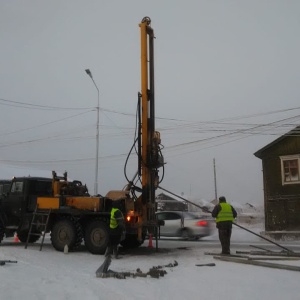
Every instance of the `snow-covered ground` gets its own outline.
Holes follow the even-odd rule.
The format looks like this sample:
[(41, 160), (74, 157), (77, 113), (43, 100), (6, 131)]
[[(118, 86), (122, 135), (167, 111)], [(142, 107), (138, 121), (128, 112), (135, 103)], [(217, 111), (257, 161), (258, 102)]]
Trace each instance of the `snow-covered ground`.
[[(104, 257), (90, 254), (84, 247), (77, 252), (66, 254), (53, 250), (48, 237), (42, 251), (39, 251), (39, 244), (34, 244), (25, 249), (23, 244), (16, 243), (11, 239), (5, 239), (0, 246), (0, 259), (16, 260), (19, 262), (0, 266), (0, 299), (21, 299), (25, 300), (46, 299), (153, 299), (215, 299), (231, 300), (238, 299), (267, 299), (278, 300), (285, 299), (294, 300), (299, 299), (299, 272), (220, 261), (216, 260), (211, 256), (203, 254), (207, 251), (220, 252), (216, 231), (213, 235), (198, 242), (187, 242), (170, 240), (159, 241), (159, 248), (157, 253), (155, 249), (155, 241), (153, 241), (154, 248), (148, 248), (148, 241), (138, 250), (124, 253), (122, 258), (117, 260), (113, 259), (109, 269), (114, 271), (135, 273), (138, 268), (147, 273), (152, 266), (165, 265), (178, 261), (178, 267), (165, 267), (166, 275), (157, 279), (148, 276), (144, 278), (140, 277), (123, 279), (107, 278), (97, 278), (95, 273), (104, 261)], [(250, 251), (249, 244), (258, 242), (260, 238), (238, 228), (234, 228), (232, 238), (232, 251), (244, 249)], [(281, 263), (300, 266), (300, 261), (279, 261)], [(194, 264), (213, 263), (217, 264), (213, 267), (206, 266), (198, 267)], [(251, 230), (259, 233), (262, 229), (251, 224)], [(292, 244), (300, 251), (300, 242), (295, 240)], [(273, 250), (281, 250), (274, 246)]]

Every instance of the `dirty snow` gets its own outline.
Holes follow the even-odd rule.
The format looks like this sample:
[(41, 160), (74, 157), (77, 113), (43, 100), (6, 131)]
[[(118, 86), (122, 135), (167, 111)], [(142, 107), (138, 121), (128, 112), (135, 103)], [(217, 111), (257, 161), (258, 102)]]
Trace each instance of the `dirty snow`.
[[(113, 259), (109, 269), (114, 271), (135, 273), (138, 267), (145, 273), (152, 267), (178, 262), (178, 266), (163, 268), (168, 273), (159, 279), (150, 277), (118, 279), (112, 278), (97, 278), (95, 272), (103, 263), (105, 257), (90, 254), (83, 246), (76, 252), (65, 254), (54, 250), (47, 236), (43, 251), (39, 251), (39, 243), (34, 244), (25, 249), (23, 244), (16, 243), (11, 239), (4, 239), (0, 247), (0, 259), (16, 260), (19, 262), (0, 266), (0, 280), (1, 299), (22, 299), (26, 300), (45, 299), (171, 299), (231, 299), (265, 299), (280, 300), (284, 298), (290, 300), (299, 299), (299, 272), (262, 267), (215, 260), (212, 256), (204, 255), (205, 251), (220, 252), (216, 230), (213, 235), (197, 242), (189, 242), (177, 240), (159, 240), (158, 245), (158, 252), (155, 251), (155, 241), (153, 241), (154, 248), (148, 248), (149, 242), (146, 240), (143, 246), (137, 250), (127, 252), (123, 252), (122, 258), (117, 260)], [(232, 242), (232, 251), (241, 250), (255, 250), (248, 245), (257, 243), (273, 250), (281, 250), (270, 244), (265, 245), (260, 238), (235, 227), (233, 231)], [(294, 247), (295, 251), (300, 251), (299, 241), (284, 242), (287, 247)], [(215, 262), (215, 267), (198, 267), (194, 264), (210, 263)], [(279, 261), (281, 263), (300, 266), (300, 261)], [(253, 231), (259, 233), (262, 228), (249, 225)]]

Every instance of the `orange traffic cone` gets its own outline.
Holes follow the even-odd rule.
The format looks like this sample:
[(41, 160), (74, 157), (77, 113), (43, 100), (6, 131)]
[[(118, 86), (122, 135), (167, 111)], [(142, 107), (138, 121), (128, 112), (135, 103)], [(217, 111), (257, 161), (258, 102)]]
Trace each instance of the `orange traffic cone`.
[(14, 236), (14, 242), (20, 242), (19, 238), (18, 237), (17, 233), (15, 233)]
[(153, 248), (152, 241), (152, 233), (150, 233), (149, 236), (149, 242), (148, 246), (149, 248)]

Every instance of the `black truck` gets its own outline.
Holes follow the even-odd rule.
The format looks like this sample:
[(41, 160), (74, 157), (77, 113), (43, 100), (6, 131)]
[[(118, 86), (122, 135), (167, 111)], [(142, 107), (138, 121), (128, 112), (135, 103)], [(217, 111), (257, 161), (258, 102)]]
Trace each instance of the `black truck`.
[(90, 196), (88, 192), (87, 187), (77, 180), (71, 181), (67, 181), (67, 173), (65, 172), (63, 177), (59, 177), (53, 170), (53, 178), (33, 177), (15, 177), (9, 182), (9, 189), (2, 193), (0, 200), (0, 244), (4, 237), (13, 237), (16, 232), (19, 239), (22, 243), (33, 243), (43, 237), (41, 247), (46, 233), (50, 233), (51, 242), (54, 248), (59, 251), (64, 251), (65, 245), (68, 245), (69, 251), (75, 250), (80, 246), (83, 240), (87, 249), (94, 254), (104, 254), (107, 246), (109, 235), (109, 225), (110, 213), (113, 201), (118, 201), (121, 210), (125, 218), (126, 233), (126, 237), (121, 244), (125, 247), (139, 247), (143, 242), (146, 235), (146, 226), (142, 230), (142, 240), (138, 240), (138, 217), (134, 210), (134, 201), (129, 196), (129, 192), (125, 191), (111, 191), (105, 197), (99, 196)]
[[(0, 242), (3, 240), (4, 236), (8, 237), (12, 237), (16, 231), (18, 237), (21, 242), (26, 242), (28, 235), (33, 213), (36, 207), (37, 197), (42, 196), (49, 196), (52, 192), (52, 182), (51, 178), (33, 177), (21, 177), (19, 178), (14, 178), (11, 180), (0, 180), (0, 187), (1, 194), (0, 199)], [(39, 238), (38, 234), (35, 236), (31, 235), (29, 242), (36, 242)]]

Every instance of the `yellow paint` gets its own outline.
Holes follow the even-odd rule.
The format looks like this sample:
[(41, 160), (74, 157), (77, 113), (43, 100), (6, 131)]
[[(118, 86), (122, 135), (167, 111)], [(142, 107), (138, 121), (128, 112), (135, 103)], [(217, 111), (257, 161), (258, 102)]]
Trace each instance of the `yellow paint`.
[(38, 198), (37, 199), (38, 208), (40, 209), (58, 209), (60, 207), (59, 202), (59, 198), (57, 197), (40, 197)]
[[(68, 206), (74, 208), (85, 210), (94, 211), (100, 211), (100, 210), (102, 206), (103, 200), (97, 197), (75, 197), (69, 196), (62, 199), (66, 203), (63, 205)], [(38, 208), (41, 209), (59, 209), (63, 204), (64, 203), (60, 203), (60, 198), (58, 197), (39, 197), (38, 199), (37, 197)]]
[(66, 205), (75, 208), (85, 210), (96, 211), (100, 211), (100, 206), (101, 208), (102, 201), (100, 198), (96, 197), (67, 197), (66, 200)]
[(148, 182), (148, 178), (149, 176), (147, 166), (146, 167), (147, 161), (147, 145), (149, 144), (148, 139), (148, 113), (149, 115), (148, 108), (148, 100), (149, 102), (148, 95), (148, 38), (147, 29), (148, 25), (146, 21), (139, 24), (140, 28), (141, 38), (141, 84), (142, 106), (142, 185), (144, 189)]

